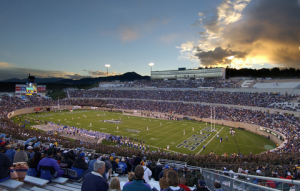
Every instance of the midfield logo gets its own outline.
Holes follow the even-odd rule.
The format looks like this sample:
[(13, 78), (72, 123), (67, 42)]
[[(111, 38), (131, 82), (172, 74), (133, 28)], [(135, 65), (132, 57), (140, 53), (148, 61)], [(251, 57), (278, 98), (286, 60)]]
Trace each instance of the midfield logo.
[(210, 134), (206, 134), (204, 133), (201, 135), (195, 135), (195, 134), (190, 137), (186, 140), (184, 141), (180, 144), (175, 147), (180, 148), (182, 147), (190, 150), (193, 151), (199, 146), (200, 146), (202, 142), (210, 136)]

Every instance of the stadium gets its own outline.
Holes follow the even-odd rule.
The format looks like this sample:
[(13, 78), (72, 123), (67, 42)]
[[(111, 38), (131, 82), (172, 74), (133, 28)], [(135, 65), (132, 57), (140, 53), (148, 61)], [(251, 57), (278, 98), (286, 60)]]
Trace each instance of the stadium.
[[(93, 161), (94, 157), (112, 157), (113, 161), (122, 162), (133, 168), (135, 158), (142, 158), (152, 172), (153, 178), (150, 185), (159, 189), (156, 169), (170, 164), (178, 173), (188, 170), (186, 185), (192, 187), (198, 184), (194, 181), (194, 176), (203, 177), (206, 182), (214, 177), (214, 182), (219, 182), (224, 190), (244, 189), (263, 185), (257, 184), (241, 183), (245, 177), (254, 179), (256, 175), (265, 176), (265, 180), (272, 181), (283, 187), (296, 190), (297, 185), (284, 177), (287, 173), (297, 177), (297, 168), (299, 153), (297, 140), (299, 121), (297, 88), (300, 82), (296, 80), (270, 80), (260, 81), (237, 79), (233, 80), (219, 79), (207, 79), (203, 80), (191, 79), (185, 81), (177, 80), (161, 80), (124, 82), (115, 82), (116, 87), (109, 87), (104, 83), (100, 83), (98, 87), (86, 90), (65, 90), (66, 98), (58, 100), (47, 99), (41, 94), (20, 95), (20, 85), (16, 85), (16, 96), (3, 95), (1, 99), (1, 137), (3, 151), (13, 147), (25, 148), (37, 148), (46, 153), (48, 147), (54, 147), (57, 157), (66, 152), (85, 153), (86, 161)], [(66, 177), (55, 180), (55, 184), (72, 188), (80, 188), (80, 171), (73, 166), (64, 173), (77, 172), (77, 178)], [(26, 184), (33, 184), (43, 189), (59, 189), (53, 185), (46, 186), (42, 183), (45, 177), (33, 178), (29, 170), (23, 180)], [(128, 176), (121, 177), (130, 170), (119, 172), (120, 168), (114, 166), (113, 172), (118, 174), (122, 187)], [(24, 182), (15, 182), (11, 183), (21, 188)], [(233, 178), (228, 177), (227, 172), (232, 172)], [(286, 83), (295, 88), (279, 88), (287, 87)], [(272, 182), (263, 186), (270, 188)], [(234, 176), (238, 177), (238, 181), (234, 182)], [(8, 184), (0, 183), (3, 188)], [(212, 176), (212, 172), (217, 172), (216, 176)]]
[(300, 191), (300, 21), (300, 0), (216, 0), (212, 1), (198, 0), (183, 1), (179, 0), (120, 0), (116, 1), (98, 0), (85, 1), (77, 0), (28, 1), (15, 0), (11, 1), (0, 1), (0, 156), (0, 191), (279, 191)]

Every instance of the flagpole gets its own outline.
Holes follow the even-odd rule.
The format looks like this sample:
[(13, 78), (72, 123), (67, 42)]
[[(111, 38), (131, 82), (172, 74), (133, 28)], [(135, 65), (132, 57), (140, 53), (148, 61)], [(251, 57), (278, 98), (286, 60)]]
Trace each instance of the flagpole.
[(211, 108), (211, 133), (212, 131), (212, 106)]
[(214, 131), (215, 129), (215, 106), (214, 108)]

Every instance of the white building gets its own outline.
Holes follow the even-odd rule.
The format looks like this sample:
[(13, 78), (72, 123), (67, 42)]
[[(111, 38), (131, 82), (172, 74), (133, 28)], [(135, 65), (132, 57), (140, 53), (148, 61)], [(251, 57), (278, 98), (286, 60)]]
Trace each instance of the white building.
[(188, 79), (215, 78), (221, 78), (225, 79), (226, 75), (226, 69), (224, 68), (216, 68), (196, 69), (190, 69), (180, 68), (177, 70), (155, 71), (151, 71), (151, 80), (162, 79)]

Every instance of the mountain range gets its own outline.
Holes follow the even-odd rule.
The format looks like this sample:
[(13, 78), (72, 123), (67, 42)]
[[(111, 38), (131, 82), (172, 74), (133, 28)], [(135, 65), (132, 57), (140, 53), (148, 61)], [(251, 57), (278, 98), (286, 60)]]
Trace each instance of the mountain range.
[[(62, 78), (35, 78), (35, 83), (39, 84), (48, 83), (68, 84), (75, 84), (73, 85), (80, 84), (91, 84), (99, 82), (109, 81), (113, 81), (117, 80), (124, 81), (143, 80), (150, 80), (150, 77), (148, 76), (142, 76), (134, 72), (128, 72), (121, 75), (111, 76), (107, 77), (89, 78), (83, 78), (79, 80), (68, 79)], [(23, 79), (14, 78), (10, 79), (0, 81), (1, 82), (10, 82), (21, 83), (25, 83), (29, 80), (27, 78)]]

